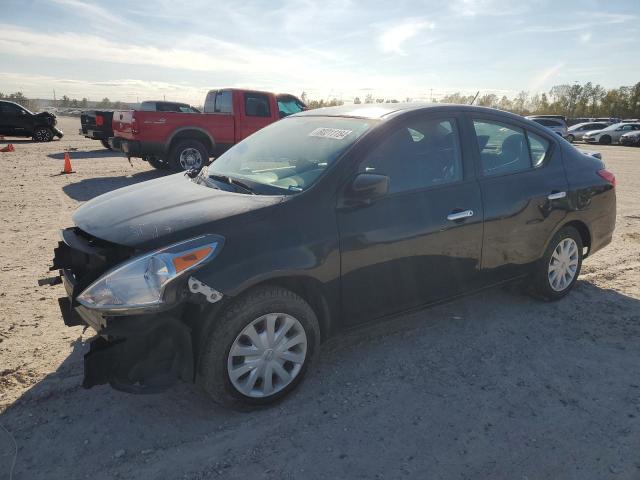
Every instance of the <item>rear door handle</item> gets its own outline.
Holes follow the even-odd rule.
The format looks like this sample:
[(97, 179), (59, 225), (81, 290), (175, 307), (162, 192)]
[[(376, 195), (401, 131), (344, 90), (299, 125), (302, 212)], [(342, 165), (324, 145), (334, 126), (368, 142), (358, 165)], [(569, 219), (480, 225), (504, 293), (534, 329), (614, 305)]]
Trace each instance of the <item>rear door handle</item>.
[(466, 211), (454, 212), (451, 213), (447, 216), (447, 220), (452, 221), (454, 221), (472, 217), (474, 214), (473, 210), (464, 210)]
[(564, 191), (560, 192), (557, 192), (549, 194), (547, 198), (549, 199), (547, 200), (556, 200), (561, 199), (566, 197), (567, 193)]

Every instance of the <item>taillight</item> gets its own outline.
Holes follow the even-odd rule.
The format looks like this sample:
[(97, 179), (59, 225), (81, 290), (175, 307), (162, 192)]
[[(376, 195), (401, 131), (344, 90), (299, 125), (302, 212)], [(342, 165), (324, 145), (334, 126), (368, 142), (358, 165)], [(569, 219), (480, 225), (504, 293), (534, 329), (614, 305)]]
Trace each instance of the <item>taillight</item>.
[(138, 134), (139, 132), (137, 121), (135, 117), (136, 116), (132, 116), (131, 123), (131, 130), (132, 134)]
[(616, 178), (614, 174), (607, 170), (606, 169), (602, 169), (597, 172), (599, 176), (609, 183), (614, 187), (616, 186)]
[(96, 125), (98, 126), (102, 126), (104, 123), (104, 119), (102, 115), (96, 115)]

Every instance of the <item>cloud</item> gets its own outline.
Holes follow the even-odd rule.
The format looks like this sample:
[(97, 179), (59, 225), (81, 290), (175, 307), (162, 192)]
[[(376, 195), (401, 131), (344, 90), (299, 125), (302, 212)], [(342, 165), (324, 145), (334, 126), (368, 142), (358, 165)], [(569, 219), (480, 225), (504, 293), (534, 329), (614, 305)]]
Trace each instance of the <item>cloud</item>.
[(98, 5), (77, 0), (50, 0), (55, 4), (68, 10), (75, 14), (93, 21), (97, 20), (106, 22), (110, 24), (117, 24), (123, 26), (131, 25), (120, 16), (114, 15)]
[(385, 30), (379, 37), (379, 45), (382, 52), (387, 53), (394, 53), (402, 55), (406, 55), (406, 52), (402, 48), (403, 44), (408, 40), (416, 36), (422, 31), (426, 29), (433, 29), (435, 24), (423, 21), (408, 21), (397, 25), (396, 25)]
[(591, 41), (592, 36), (591, 32), (587, 32), (582, 34), (579, 36), (579, 41), (584, 44), (589, 43), (590, 39)]

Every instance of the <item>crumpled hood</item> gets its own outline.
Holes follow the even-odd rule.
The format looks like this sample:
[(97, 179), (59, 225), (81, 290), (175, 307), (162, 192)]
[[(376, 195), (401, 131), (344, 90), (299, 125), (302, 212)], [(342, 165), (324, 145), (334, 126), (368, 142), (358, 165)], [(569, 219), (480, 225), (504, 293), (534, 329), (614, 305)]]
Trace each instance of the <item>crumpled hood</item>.
[(206, 225), (217, 220), (253, 211), (281, 202), (284, 197), (240, 194), (211, 188), (193, 183), (186, 175), (181, 173), (136, 184), (107, 193), (89, 201), (80, 207), (73, 215), (74, 224), (84, 231), (98, 238), (121, 245), (134, 247), (191, 229), (206, 231)]

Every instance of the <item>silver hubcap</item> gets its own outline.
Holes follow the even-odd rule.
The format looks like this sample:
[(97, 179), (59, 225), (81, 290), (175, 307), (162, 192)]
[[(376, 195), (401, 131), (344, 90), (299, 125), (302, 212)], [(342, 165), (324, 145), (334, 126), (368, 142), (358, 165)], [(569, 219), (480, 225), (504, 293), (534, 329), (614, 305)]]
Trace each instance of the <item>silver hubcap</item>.
[(553, 253), (548, 268), (548, 276), (550, 285), (552, 289), (559, 292), (565, 290), (572, 282), (576, 275), (579, 259), (577, 243), (572, 238), (565, 238), (558, 244)]
[(280, 313), (270, 313), (255, 320), (242, 330), (233, 343), (229, 352), (227, 365), (229, 378), (233, 386), (242, 394), (254, 398), (261, 398), (271, 396), (282, 390), (294, 380), (301, 370), (305, 360), (307, 351), (307, 338), (304, 329), (298, 320), (288, 314)]
[(200, 168), (202, 165), (202, 158), (199, 151), (194, 148), (185, 148), (181, 153), (179, 158), (179, 162), (183, 170), (188, 170), (194, 168)]

